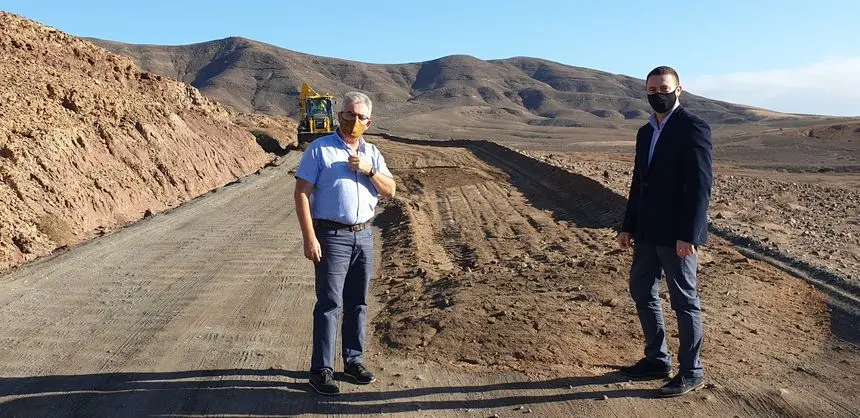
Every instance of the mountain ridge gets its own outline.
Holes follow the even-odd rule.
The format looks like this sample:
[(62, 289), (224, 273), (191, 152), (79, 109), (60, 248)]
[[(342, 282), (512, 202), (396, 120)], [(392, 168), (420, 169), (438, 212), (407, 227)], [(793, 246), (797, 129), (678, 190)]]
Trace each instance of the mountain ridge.
[[(363, 91), (373, 97), (375, 108), (384, 109), (382, 118), (398, 119), (448, 107), (488, 106), (493, 109), (508, 109), (521, 115), (521, 122), (526, 125), (587, 126), (603, 127), (628, 121), (643, 122), (651, 112), (646, 99), (644, 79), (564, 64), (540, 58), (518, 56), (504, 59), (483, 60), (467, 55), (451, 55), (427, 61), (397, 64), (375, 64), (307, 54), (242, 37), (232, 36), (221, 39), (192, 44), (168, 46), (132, 44), (94, 39), (89, 40), (113, 52), (128, 56), (144, 69), (191, 84), (208, 96), (237, 111), (296, 116), (298, 91), (304, 81), (318, 91), (340, 95), (351, 90)], [(792, 118), (797, 116), (702, 97), (685, 92), (681, 102), (711, 123), (739, 124), (777, 118)]]

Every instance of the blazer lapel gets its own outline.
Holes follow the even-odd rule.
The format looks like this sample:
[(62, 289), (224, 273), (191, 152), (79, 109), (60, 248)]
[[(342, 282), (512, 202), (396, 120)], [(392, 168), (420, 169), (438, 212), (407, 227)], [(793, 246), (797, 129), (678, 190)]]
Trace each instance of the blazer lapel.
[(648, 172), (650, 167), (648, 160), (648, 153), (649, 155), (651, 137), (653, 136), (653, 127), (651, 127), (646, 137), (641, 139), (641, 143), (640, 148), (637, 153), (639, 160), (638, 162), (642, 170), (643, 179)]

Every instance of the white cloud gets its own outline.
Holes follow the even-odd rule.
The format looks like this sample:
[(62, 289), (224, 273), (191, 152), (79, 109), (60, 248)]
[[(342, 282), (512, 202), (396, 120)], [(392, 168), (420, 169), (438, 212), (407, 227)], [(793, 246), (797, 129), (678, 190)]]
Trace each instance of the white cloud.
[(802, 67), (790, 69), (781, 69), (758, 72), (741, 72), (718, 75), (704, 75), (681, 81), (686, 91), (705, 97), (784, 112), (847, 116), (860, 116), (860, 57), (856, 58), (834, 58)]

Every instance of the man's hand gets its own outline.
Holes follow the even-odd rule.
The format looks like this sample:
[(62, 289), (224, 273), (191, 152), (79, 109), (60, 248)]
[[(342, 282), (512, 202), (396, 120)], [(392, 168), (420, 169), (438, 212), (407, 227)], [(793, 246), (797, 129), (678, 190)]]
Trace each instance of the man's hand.
[(304, 240), (304, 253), (305, 257), (314, 262), (318, 264), (321, 260), (322, 253), (321, 251), (321, 247), (316, 237), (312, 237), (309, 239)]
[(363, 161), (360, 158), (353, 150), (348, 158), (348, 162), (349, 168), (353, 171), (358, 172), (365, 175), (369, 174), (372, 167), (370, 164)]
[(678, 240), (676, 243), (676, 252), (679, 257), (684, 257), (692, 255), (696, 253), (695, 247), (690, 243), (684, 241)]
[(616, 237), (618, 244), (621, 249), (627, 249), (631, 248), (632, 244), (632, 234), (628, 232), (620, 232)]

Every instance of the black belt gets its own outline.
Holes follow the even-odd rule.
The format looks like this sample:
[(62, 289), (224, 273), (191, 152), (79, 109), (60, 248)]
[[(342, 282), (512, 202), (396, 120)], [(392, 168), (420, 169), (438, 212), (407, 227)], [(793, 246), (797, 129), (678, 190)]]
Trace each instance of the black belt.
[(371, 220), (363, 223), (351, 225), (322, 219), (313, 219), (313, 225), (318, 228), (333, 230), (347, 230), (351, 232), (356, 232), (361, 231), (370, 226)]

